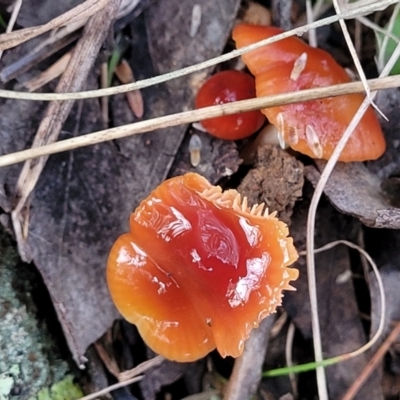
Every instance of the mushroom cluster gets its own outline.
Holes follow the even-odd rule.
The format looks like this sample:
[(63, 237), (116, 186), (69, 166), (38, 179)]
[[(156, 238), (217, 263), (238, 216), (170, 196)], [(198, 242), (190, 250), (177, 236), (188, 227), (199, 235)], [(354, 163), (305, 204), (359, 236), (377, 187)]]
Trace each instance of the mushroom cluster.
[(136, 325), (145, 342), (156, 352), (169, 359), (183, 362), (197, 360), (216, 348), (222, 356), (239, 356), (243, 350), (244, 342), (255, 327), (281, 303), (282, 291), (293, 289), (289, 282), (298, 278), (298, 270), (289, 267), (298, 257), (286, 225), (264, 209), (264, 205), (247, 206), (247, 200), (235, 190), (222, 191), (220, 187), (212, 186), (205, 178), (193, 173), (166, 180), (144, 200), (130, 217), (130, 231), (119, 237), (112, 248), (108, 259), (107, 276), (110, 293), (117, 308), (126, 319)]
[[(320, 49), (311, 47), (298, 38), (291, 37), (251, 51), (242, 56), (243, 60), (252, 74), (255, 76), (257, 97), (279, 94), (349, 82), (350, 79), (345, 70), (326, 52)], [(280, 142), (285, 142), (293, 149), (314, 158), (329, 159), (339, 140), (364, 99), (362, 94), (350, 94), (346, 95), (269, 108), (262, 110), (269, 122), (276, 126), (281, 137)], [(384, 137), (373, 109), (370, 106), (350, 138), (339, 159), (341, 161), (362, 161), (376, 159), (382, 155), (386, 146)], [(259, 41), (276, 35), (283, 32), (279, 28), (243, 24), (235, 27), (232, 35), (237, 47), (241, 48)]]

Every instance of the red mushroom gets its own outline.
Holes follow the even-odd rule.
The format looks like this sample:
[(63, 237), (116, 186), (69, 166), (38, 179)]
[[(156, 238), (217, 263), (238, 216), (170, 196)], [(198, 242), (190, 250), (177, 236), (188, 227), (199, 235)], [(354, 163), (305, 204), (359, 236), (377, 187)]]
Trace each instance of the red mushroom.
[[(228, 70), (216, 74), (210, 77), (200, 89), (197, 95), (194, 107), (199, 108), (242, 100), (248, 99), (256, 97), (254, 78), (250, 75), (246, 73), (234, 70)], [(263, 115), (259, 110), (246, 112), (226, 116), (213, 118), (202, 121), (203, 127), (212, 135), (222, 139), (236, 140), (245, 138), (256, 132), (262, 125), (265, 119)]]
[(130, 232), (120, 236), (112, 248), (108, 259), (107, 276), (110, 293), (117, 308), (126, 319), (136, 325), (145, 342), (156, 352), (169, 359), (184, 362), (199, 359), (215, 348), (224, 356), (239, 356), (242, 352), (244, 342), (254, 327), (281, 304), (282, 290), (293, 289), (288, 282), (298, 278), (298, 270), (287, 267), (297, 259), (297, 254), (285, 224), (263, 209), (263, 205), (248, 207), (246, 198), (242, 198), (236, 190), (222, 191), (197, 174), (190, 173), (164, 182), (143, 201), (130, 218)]
[[(350, 80), (345, 70), (326, 52), (320, 49), (310, 47), (298, 38), (291, 37), (250, 52), (242, 56), (249, 70), (256, 76), (256, 91), (258, 97), (349, 82)], [(270, 108), (262, 110), (270, 122), (277, 127), (285, 142), (295, 150), (315, 158), (329, 159), (335, 147), (365, 97), (359, 93), (347, 95)], [(384, 153), (386, 145), (378, 120), (372, 108), (370, 106), (351, 137), (338, 160), (345, 161), (364, 161), (378, 158)], [(283, 32), (279, 28), (253, 25), (237, 25), (232, 32), (238, 49)]]

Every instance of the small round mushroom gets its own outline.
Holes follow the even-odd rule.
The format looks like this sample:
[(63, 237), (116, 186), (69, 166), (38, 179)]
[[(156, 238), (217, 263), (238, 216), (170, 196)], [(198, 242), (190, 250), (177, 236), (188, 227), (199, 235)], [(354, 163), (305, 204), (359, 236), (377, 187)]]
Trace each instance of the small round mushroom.
[(213, 186), (199, 174), (189, 173), (164, 182), (147, 197), (130, 217), (130, 232), (124, 234), (117, 239), (110, 252), (107, 269), (107, 281), (112, 298), (117, 308), (128, 321), (136, 325), (145, 342), (156, 352), (171, 360), (183, 362), (194, 361), (216, 348), (222, 356), (238, 356), (242, 353), (244, 342), (255, 327), (281, 304), (283, 290), (293, 290), (289, 282), (298, 278), (298, 270), (289, 267), (298, 257), (286, 225), (258, 204), (249, 209), (246, 200), (235, 190), (222, 191), (220, 187)]
[[(254, 78), (250, 75), (244, 72), (233, 70), (226, 70), (218, 73), (210, 77), (199, 90), (195, 102), (195, 107), (199, 108), (253, 98), (256, 97)], [(236, 140), (245, 138), (253, 134), (263, 125), (265, 118), (259, 110), (213, 118), (202, 121), (203, 127), (212, 135), (221, 139), (232, 140)]]
[[(349, 82), (350, 80), (345, 70), (326, 52), (320, 49), (310, 47), (298, 38), (291, 37), (250, 52), (242, 56), (245, 63), (256, 79), (256, 92), (259, 97)], [(360, 93), (340, 96), (269, 108), (262, 111), (270, 122), (277, 127), (283, 141), (295, 150), (314, 158), (329, 159), (339, 140), (364, 99)], [(384, 153), (386, 146), (384, 137), (373, 109), (369, 107), (344, 149), (339, 159), (341, 161), (362, 161), (376, 159)], [(256, 42), (276, 35), (283, 32), (278, 28), (244, 24), (234, 27), (233, 36), (238, 49)]]

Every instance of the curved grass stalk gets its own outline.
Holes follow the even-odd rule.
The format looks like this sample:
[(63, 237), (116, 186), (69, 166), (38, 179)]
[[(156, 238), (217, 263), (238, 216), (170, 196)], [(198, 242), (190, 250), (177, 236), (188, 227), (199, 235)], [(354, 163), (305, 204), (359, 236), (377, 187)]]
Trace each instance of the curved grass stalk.
[[(263, 377), (273, 377), (293, 374), (315, 370), (318, 368), (323, 368), (358, 356), (364, 353), (372, 347), (380, 338), (384, 330), (386, 307), (386, 299), (382, 279), (376, 264), (368, 253), (361, 247), (351, 242), (344, 240), (339, 240), (330, 243), (314, 251), (314, 254), (322, 252), (333, 248), (341, 244), (345, 245), (356, 250), (365, 257), (373, 270), (376, 278), (381, 302), (380, 306), (380, 319), (378, 328), (371, 340), (355, 351), (320, 361), (307, 363), (302, 365), (292, 366), (271, 370), (263, 373)], [(299, 253), (299, 255), (305, 255), (308, 253), (304, 252), (303, 253)]]
[[(315, 224), (316, 210), (326, 184), (337, 162), (339, 157), (352, 133), (377, 93), (372, 91), (370, 98), (366, 97), (348, 126), (327, 163), (321, 175), (313, 195), (310, 206), (307, 221), (307, 242), (306, 246), (307, 252), (307, 268), (309, 291), (311, 306), (312, 326), (314, 345), (314, 354), (316, 362), (322, 362), (322, 352), (321, 335), (318, 315), (317, 292), (315, 273), (314, 246)], [(317, 375), (317, 381), (320, 400), (328, 400), (325, 375), (323, 366), (318, 366), (316, 371)], [(381, 74), (380, 77), (384, 77), (388, 75), (400, 55), (400, 43), (396, 48)]]

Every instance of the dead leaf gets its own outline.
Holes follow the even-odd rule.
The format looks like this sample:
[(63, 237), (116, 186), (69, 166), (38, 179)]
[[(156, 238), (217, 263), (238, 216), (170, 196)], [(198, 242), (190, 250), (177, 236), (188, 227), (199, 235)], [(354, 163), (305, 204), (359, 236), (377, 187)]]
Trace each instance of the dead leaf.
[[(134, 90), (125, 94), (131, 109), (134, 115), (138, 118), (142, 118), (144, 113), (143, 98), (141, 94), (140, 90)], [(121, 83), (126, 84), (135, 82), (132, 70), (129, 64), (126, 60), (122, 59), (119, 65), (116, 66), (115, 73), (116, 75), (121, 82)]]
[[(400, 209), (394, 207), (386, 200), (384, 192), (380, 188), (381, 183), (378, 177), (374, 174), (370, 173), (366, 167), (361, 163), (339, 163), (335, 167), (325, 187), (324, 192), (336, 208), (343, 212), (360, 219), (365, 225), (377, 228), (385, 228), (400, 229)], [(326, 163), (323, 161), (317, 161), (317, 165), (320, 171), (312, 166), (305, 167), (305, 176), (315, 186)]]
[[(89, 20), (83, 32), (82, 38), (78, 42), (65, 71), (56, 88), (57, 92), (75, 91), (81, 90), (94, 63), (100, 48), (106, 37), (110, 26), (118, 10), (119, 0), (110, 0), (108, 4)], [(26, 161), (18, 178), (16, 190), (14, 194), (16, 200), (11, 214), (16, 238), (21, 258), (27, 262), (31, 261), (30, 249), (26, 244), (27, 228), (29, 224), (29, 206), (28, 199), (34, 189), (47, 160), (47, 156)], [(72, 108), (74, 101), (61, 102), (53, 101), (49, 105), (36, 133), (32, 147), (39, 147), (56, 141), (63, 125)], [(104, 22), (105, 15), (109, 19)]]
[[(31, 198), (30, 221), (28, 240), (35, 264), (39, 267), (53, 300), (70, 347), (76, 361), (81, 365), (87, 345), (98, 339), (118, 315), (110, 299), (105, 280), (105, 267), (109, 248), (117, 237), (128, 228), (129, 214), (148, 193), (166, 177), (186, 129), (182, 126), (58, 154), (49, 158)], [(192, 8), (190, 4), (177, 1), (167, 3), (159, 0), (131, 23), (132, 37), (131, 63), (137, 79), (152, 76), (216, 56), (221, 53), (229, 34), (238, 6), (238, 0), (227, 0), (218, 3), (210, 2), (203, 5), (202, 23), (195, 38), (189, 36), (190, 19)], [(5, 154), (28, 147), (42, 115), (43, 106), (39, 103), (4, 100), (0, 104), (0, 153)], [(188, 109), (192, 104), (193, 92), (187, 83), (189, 78), (183, 79), (143, 90), (146, 119)], [(61, 139), (95, 131), (102, 127), (100, 108), (97, 99), (78, 102), (63, 128)], [(0, 169), (0, 199), (2, 207), (11, 210), (12, 194), (20, 168), (16, 165)], [(96, 87), (97, 76), (93, 73), (89, 79), (88, 88)]]

